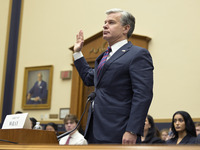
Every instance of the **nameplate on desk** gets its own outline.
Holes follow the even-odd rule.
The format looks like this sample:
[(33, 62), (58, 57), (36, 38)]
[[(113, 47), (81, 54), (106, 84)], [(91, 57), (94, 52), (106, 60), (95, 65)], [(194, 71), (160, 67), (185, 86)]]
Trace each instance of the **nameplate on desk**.
[(24, 113), (20, 114), (17, 114), (7, 115), (4, 121), (2, 129), (20, 129), (24, 128), (27, 129), (31, 129), (31, 123), (29, 118), (28, 113)]

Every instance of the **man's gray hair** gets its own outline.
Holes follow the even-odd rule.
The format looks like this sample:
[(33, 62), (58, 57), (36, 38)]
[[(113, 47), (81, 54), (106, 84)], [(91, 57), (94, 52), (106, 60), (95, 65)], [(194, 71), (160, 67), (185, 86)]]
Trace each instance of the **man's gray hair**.
[(106, 13), (108, 15), (112, 13), (121, 13), (122, 17), (121, 18), (121, 24), (122, 26), (129, 25), (130, 25), (130, 28), (127, 35), (128, 38), (131, 36), (134, 30), (135, 26), (135, 17), (131, 14), (130, 13), (120, 9), (115, 8), (113, 9), (107, 10)]

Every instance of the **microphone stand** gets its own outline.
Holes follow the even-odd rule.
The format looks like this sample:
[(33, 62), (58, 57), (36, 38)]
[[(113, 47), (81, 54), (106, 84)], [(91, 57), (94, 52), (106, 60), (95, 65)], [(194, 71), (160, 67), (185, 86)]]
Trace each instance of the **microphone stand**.
[(92, 101), (95, 97), (96, 96), (95, 92), (92, 92), (88, 97), (85, 107), (84, 111), (81, 116), (81, 117), (76, 126), (73, 130), (66, 132), (58, 136), (57, 137), (58, 141), (59, 140), (63, 137), (68, 135), (75, 131), (79, 126), (82, 119), (86, 111), (86, 110), (88, 103), (88, 102)]

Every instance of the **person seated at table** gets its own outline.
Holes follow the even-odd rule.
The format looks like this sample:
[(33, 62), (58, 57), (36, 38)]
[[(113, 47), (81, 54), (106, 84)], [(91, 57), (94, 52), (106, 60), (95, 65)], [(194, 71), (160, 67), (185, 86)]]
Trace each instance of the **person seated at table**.
[(58, 135), (58, 131), (57, 133), (58, 129), (57, 124), (56, 124), (52, 122), (48, 123), (46, 126), (45, 124), (44, 130), (49, 131), (53, 131), (57, 134), (55, 135)]
[(174, 137), (167, 141), (165, 142), (168, 144), (196, 144), (197, 141), (196, 136), (196, 132), (194, 123), (191, 117), (188, 112), (182, 111), (178, 111), (176, 112), (175, 112), (172, 118), (171, 129), (173, 133)]
[(157, 135), (156, 128), (154, 122), (153, 117), (149, 115), (148, 114), (145, 121), (144, 132), (144, 133), (142, 137), (141, 138), (141, 142), (142, 144), (147, 143), (145, 144), (149, 143), (147, 144), (153, 144), (164, 143), (164, 141), (160, 139)]
[[(60, 139), (59, 144), (62, 145), (86, 145), (88, 144), (87, 141), (82, 134), (81, 135), (77, 129), (75, 131), (68, 135)], [(78, 120), (76, 116), (71, 114), (68, 115), (67, 114), (64, 120), (64, 123), (66, 131), (71, 131), (77, 126)]]

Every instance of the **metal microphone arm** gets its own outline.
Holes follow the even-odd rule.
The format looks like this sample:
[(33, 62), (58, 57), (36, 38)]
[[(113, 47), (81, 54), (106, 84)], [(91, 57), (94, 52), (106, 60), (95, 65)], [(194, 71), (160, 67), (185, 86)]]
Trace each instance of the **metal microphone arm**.
[(88, 97), (85, 107), (84, 111), (81, 116), (81, 117), (76, 126), (73, 130), (66, 132), (58, 136), (57, 137), (58, 141), (59, 140), (63, 137), (68, 135), (73, 132), (78, 128), (83, 117), (86, 111), (86, 110), (88, 103), (89, 102), (93, 100), (94, 100), (95, 96), (96, 98), (96, 93), (94, 92), (92, 92)]

